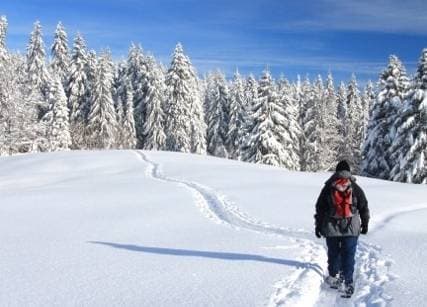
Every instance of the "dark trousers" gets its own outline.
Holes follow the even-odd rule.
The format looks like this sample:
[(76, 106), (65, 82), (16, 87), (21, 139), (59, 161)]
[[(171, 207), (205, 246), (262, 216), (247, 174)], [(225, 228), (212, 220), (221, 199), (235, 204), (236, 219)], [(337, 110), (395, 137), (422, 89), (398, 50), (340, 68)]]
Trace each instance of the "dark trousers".
[(347, 237), (327, 237), (326, 239), (328, 250), (328, 270), (330, 276), (334, 276), (340, 272), (342, 272), (344, 278), (345, 284), (353, 283), (353, 277), (355, 261), (355, 255), (357, 246), (358, 236), (349, 236)]

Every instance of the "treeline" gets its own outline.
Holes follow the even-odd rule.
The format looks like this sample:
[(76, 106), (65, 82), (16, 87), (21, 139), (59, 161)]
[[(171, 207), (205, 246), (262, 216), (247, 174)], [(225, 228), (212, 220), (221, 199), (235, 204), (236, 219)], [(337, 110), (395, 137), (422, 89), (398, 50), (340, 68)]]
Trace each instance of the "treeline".
[(236, 72), (231, 82), (218, 70), (200, 79), (180, 43), (175, 47), (169, 67), (165, 68), (151, 55), (145, 53), (139, 45), (131, 45), (126, 61), (114, 63), (108, 51), (98, 54), (88, 49), (83, 36), (77, 33), (70, 51), (66, 31), (60, 22), (57, 26), (48, 62), (40, 23), (36, 22), (32, 31), (25, 56), (9, 52), (6, 46), (7, 19), (0, 17), (0, 154), (7, 155), (23, 152), (40, 152), (76, 149), (132, 149), (165, 150), (206, 154), (256, 163), (263, 163), (282, 167), (292, 170), (314, 171), (331, 170), (338, 159), (349, 159), (355, 172), (381, 178), (411, 182), (425, 182), (424, 152), (426, 147), (423, 127), (427, 127), (423, 111), (424, 88), (427, 51), (423, 53), (419, 68), (411, 83), (401, 62), (394, 56), (390, 57), (390, 64), (381, 75), (377, 91), (370, 82), (360, 93), (355, 75), (348, 83), (335, 84), (331, 72), (324, 82), (321, 77), (290, 82), (285, 78), (274, 80), (267, 69), (258, 80), (252, 75), (245, 77)]

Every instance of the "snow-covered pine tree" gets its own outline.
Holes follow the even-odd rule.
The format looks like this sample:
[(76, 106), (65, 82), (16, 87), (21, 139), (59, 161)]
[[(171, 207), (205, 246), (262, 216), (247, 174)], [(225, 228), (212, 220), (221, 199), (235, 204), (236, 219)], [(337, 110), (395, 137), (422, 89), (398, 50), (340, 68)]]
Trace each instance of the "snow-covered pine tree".
[(121, 138), (120, 143), (123, 149), (132, 149), (136, 148), (137, 142), (136, 130), (135, 126), (134, 113), (133, 102), (134, 104), (132, 86), (128, 78), (125, 86), (124, 99), (124, 103), (120, 103), (119, 110), (119, 114), (122, 113), (121, 119), (119, 123), (120, 123), (118, 128), (121, 132)]
[(124, 107), (121, 96), (120, 96), (116, 99), (114, 99), (114, 93), (113, 95), (113, 103), (116, 114), (116, 120), (117, 124), (116, 135), (115, 137), (116, 141), (115, 148), (120, 149), (124, 149), (124, 142), (125, 144), (124, 137), (124, 130), (122, 124), (123, 126), (124, 118)]
[(337, 114), (337, 96), (335, 89), (332, 73), (330, 71), (327, 76), (326, 87), (323, 96), (323, 104), (321, 117), (322, 125), (322, 144), (324, 145), (320, 148), (321, 154), (321, 170), (329, 170), (333, 169), (337, 160), (337, 153), (340, 141), (339, 138)]
[[(303, 127), (303, 120), (305, 113), (305, 109), (306, 93), (311, 92), (311, 88), (312, 86), (309, 77), (307, 76), (303, 79), (305, 80), (301, 82), (301, 78), (298, 74), (297, 79), (296, 88), (295, 95), (296, 95), (295, 99), (296, 99), (299, 112), (298, 116), (298, 120), (301, 127), (302, 129)], [(301, 151), (303, 148), (303, 146), (301, 146)], [(303, 144), (303, 141), (301, 141), (301, 144)]]
[(349, 128), (350, 124), (348, 115), (347, 94), (347, 87), (344, 82), (341, 82), (337, 93), (337, 105), (338, 137), (338, 141), (337, 160), (347, 159), (346, 160), (351, 159), (352, 155), (352, 151), (350, 139), (350, 133)]
[[(123, 98), (126, 87), (126, 84), (130, 83), (129, 79), (127, 75), (127, 66), (126, 62), (122, 61), (115, 65), (113, 80), (112, 94), (114, 103), (116, 109), (116, 111), (119, 104), (119, 100), (120, 98), (120, 102), (123, 106)], [(132, 83), (131, 86), (132, 88)]]
[[(120, 149), (124, 149), (124, 133), (123, 128), (124, 114), (124, 110), (127, 99), (127, 85), (129, 85), (132, 92), (132, 86), (127, 75), (127, 65), (125, 61), (121, 61), (115, 65), (114, 69), (113, 78), (112, 91), (112, 95), (114, 106), (116, 113), (118, 126), (117, 127), (117, 134), (116, 139), (117, 141), (116, 148)], [(134, 110), (133, 103), (133, 92), (129, 95), (132, 99), (132, 114)]]
[(4, 16), (0, 16), (0, 65), (6, 61), (7, 54), (6, 41), (6, 37), (8, 25), (7, 18)]
[(204, 153), (206, 149), (206, 125), (204, 121), (203, 107), (198, 90), (198, 85), (197, 76), (188, 57), (184, 54), (182, 44), (178, 43), (173, 54), (171, 64), (166, 76), (165, 82), (167, 95), (166, 98), (166, 125), (165, 129), (166, 137), (166, 149), (173, 151)]
[(289, 81), (286, 79), (282, 79), (278, 88), (279, 100), (284, 112), (283, 115), (285, 119), (285, 133), (283, 137), (285, 141), (284, 146), (289, 155), (290, 159), (286, 162), (285, 167), (290, 170), (300, 170), (300, 148), (299, 148), (302, 131), (298, 121), (298, 115), (299, 111), (295, 99), (294, 87), (290, 85)]
[(91, 107), (88, 119), (88, 127), (87, 125), (88, 137), (87, 143), (89, 149), (111, 149), (116, 145), (117, 125), (116, 115), (112, 98), (112, 86), (113, 76), (111, 59), (109, 54), (102, 54), (99, 59), (96, 71), (96, 78), (92, 96)]
[(364, 139), (366, 139), (367, 130), (370, 116), (376, 98), (376, 94), (374, 85), (371, 80), (369, 80), (366, 85), (364, 89), (362, 98), (363, 114), (365, 130), (364, 135)]
[(209, 78), (206, 100), (207, 100), (207, 116), (206, 114), (207, 122), (207, 152), (212, 155), (220, 157), (228, 157), (227, 146), (226, 146), (229, 118), (228, 109), (230, 101), (230, 96), (228, 87), (224, 74), (218, 71), (211, 74)]
[(299, 150), (298, 155), (300, 165), (299, 170), (302, 170), (302, 164), (303, 154), (304, 142), (302, 126), (303, 122), (302, 123), (304, 105), (303, 104), (304, 99), (303, 94), (303, 84), (301, 81), (300, 75), (297, 75), (297, 79), (296, 82), (292, 83), (292, 98), (294, 106), (295, 112), (295, 117), (297, 121), (297, 124), (300, 130), (299, 135), (298, 145)]
[(8, 154), (7, 137), (8, 132), (7, 125), (7, 112), (10, 107), (5, 86), (9, 80), (8, 72), (6, 68), (9, 63), (6, 63), (6, 42), (7, 24), (7, 20), (5, 16), (0, 16), (0, 156)]
[(351, 79), (347, 87), (347, 113), (349, 136), (347, 140), (350, 144), (351, 154), (348, 158), (350, 164), (353, 172), (357, 175), (359, 173), (362, 155), (363, 137), (364, 132), (365, 128), (364, 126), (363, 111), (362, 101), (356, 78), (357, 77), (353, 74)]
[(69, 126), (69, 110), (67, 105), (67, 101), (60, 76), (56, 76), (51, 82), (49, 97), (49, 109), (42, 121), (47, 125), (46, 130), (46, 135), (49, 151), (59, 151), (68, 150), (71, 145), (71, 138)]
[(245, 136), (245, 119), (246, 115), (245, 108), (245, 100), (244, 83), (242, 78), (238, 71), (236, 70), (231, 88), (230, 95), (229, 117), (228, 130), (226, 140), (226, 145), (228, 153), (229, 158), (236, 159), (240, 159), (241, 154), (240, 150), (243, 140)]
[(302, 85), (302, 100), (300, 103), (301, 108), (300, 110), (302, 127), (301, 162), (301, 171), (315, 171), (319, 170), (319, 130), (320, 116), (317, 96), (321, 87), (318, 80), (314, 85), (311, 85), (310, 81), (307, 77)]
[(410, 87), (403, 107), (400, 112), (400, 116), (395, 123), (398, 126), (396, 135), (392, 146), (390, 150), (392, 153), (392, 158), (396, 164), (392, 170), (391, 176), (393, 180), (415, 183), (427, 183), (427, 167), (426, 163), (427, 147), (427, 51), (427, 47), (422, 52), (414, 79)]
[(249, 162), (258, 163), (262, 163), (277, 166), (286, 166), (290, 163), (294, 163), (292, 157), (287, 149), (288, 140), (286, 130), (286, 119), (284, 116), (285, 111), (279, 101), (275, 86), (269, 71), (265, 70), (263, 75), (259, 83), (258, 97), (255, 102), (253, 117), (253, 124), (248, 141), (245, 145), (245, 155), (244, 160)]
[(45, 141), (44, 131), (39, 122), (35, 98), (40, 99), (40, 96), (33, 95), (28, 84), (28, 80), (26, 74), (26, 59), (18, 54), (9, 54), (4, 65), (0, 65), (0, 125), (3, 126), (4, 136), (0, 126), (0, 144), (3, 143), (5, 149), (8, 154), (37, 151), (39, 150), (38, 145)]
[(165, 149), (166, 137), (165, 132), (165, 115), (164, 111), (165, 101), (164, 103), (165, 95), (165, 90), (164, 75), (162, 70), (153, 57), (149, 56), (147, 59), (147, 69), (148, 73), (147, 80), (148, 80), (146, 94), (143, 103), (145, 107), (145, 117), (142, 123), (141, 135), (138, 139), (144, 141), (143, 148), (149, 150), (160, 150)]
[[(362, 171), (364, 175), (384, 179), (390, 179), (392, 169), (399, 161), (392, 157), (391, 147), (395, 139), (396, 133), (395, 121), (399, 119), (404, 97), (406, 93), (408, 85), (408, 79), (406, 75), (406, 70), (402, 63), (397, 56), (391, 55), (387, 67), (380, 76), (379, 83), (380, 89), (375, 104), (373, 104), (367, 130), (367, 136), (364, 144), (363, 153)], [(365, 95), (368, 100), (373, 92), (368, 88)]]
[(191, 136), (192, 152), (199, 154), (206, 154), (207, 150), (206, 133), (207, 126), (205, 121), (205, 117), (202, 96), (200, 90), (199, 80), (196, 71), (191, 65), (192, 70), (195, 77), (194, 80), (194, 84), (192, 90), (194, 97), (192, 101), (191, 108), (191, 113), (194, 117), (191, 123)]
[(29, 90), (33, 96), (35, 101), (39, 111), (38, 117), (41, 119), (47, 110), (48, 106), (47, 99), (47, 85), (50, 77), (46, 66), (45, 49), (44, 43), (42, 37), (42, 28), (40, 22), (36, 21), (27, 47), (26, 66), (26, 73)]
[(87, 111), (89, 103), (87, 95), (88, 89), (87, 64), (88, 59), (85, 41), (82, 36), (78, 33), (74, 41), (74, 43), (66, 92), (68, 99), (68, 106), (70, 110), (70, 128), (72, 140), (72, 149), (78, 149), (85, 148), (85, 131), (87, 115)]
[(327, 140), (328, 136), (326, 129), (326, 120), (328, 112), (326, 103), (325, 98), (325, 89), (322, 76), (318, 75), (316, 80), (314, 84), (314, 100), (315, 110), (313, 114), (316, 116), (316, 127), (311, 138), (314, 140), (317, 140), (316, 150), (314, 151), (317, 155), (316, 162), (317, 160), (317, 166), (311, 166), (312, 171), (328, 170), (330, 166), (327, 161), (330, 159), (330, 145)]
[(1, 17), (0, 15), (0, 48), (6, 49), (6, 39), (8, 24), (6, 16), (2, 15)]
[(246, 112), (249, 117), (251, 116), (252, 110), (255, 104), (255, 102), (258, 97), (258, 89), (259, 85), (258, 82), (255, 77), (251, 74), (247, 77), (244, 87), (245, 85), (245, 108)]
[[(129, 51), (127, 62), (127, 75), (132, 85), (132, 89), (134, 94), (134, 108), (137, 108), (139, 104), (143, 103), (144, 97), (146, 92), (147, 76), (147, 72), (148, 74), (146, 63), (147, 57), (143, 53), (142, 47), (139, 45), (132, 44)], [(144, 114), (141, 114), (142, 118), (145, 118)]]
[[(142, 53), (142, 48), (138, 45), (136, 45), (132, 43), (129, 49), (127, 61), (127, 76), (129, 79), (133, 87), (135, 86), (136, 87), (139, 81), (140, 77), (140, 65), (142, 61), (143, 54)], [(133, 90), (135, 90), (134, 87)]]
[(142, 139), (144, 126), (144, 121), (146, 117), (146, 111), (144, 101), (147, 93), (148, 77), (149, 73), (148, 69), (147, 62), (148, 57), (144, 55), (142, 47), (138, 45), (132, 44), (129, 51), (127, 62), (127, 76), (131, 83), (132, 87), (133, 96), (134, 102), (134, 112), (137, 137), (137, 148), (143, 148), (144, 144), (144, 140)]
[(61, 22), (59, 22), (56, 27), (53, 44), (51, 48), (51, 55), (52, 57), (50, 65), (51, 69), (53, 73), (60, 77), (62, 84), (65, 86), (67, 83), (69, 64), (70, 66), (70, 60), (68, 48), (68, 43), (66, 31)]
[(205, 117), (204, 120), (205, 124), (207, 121), (207, 117), (206, 119), (207, 113), (207, 108), (206, 101), (207, 103), (206, 96), (207, 98), (208, 79), (208, 74), (205, 74), (202, 78), (198, 80), (199, 88), (199, 93), (202, 100), (203, 112)]
[[(98, 60), (96, 52), (94, 50), (90, 50), (87, 54), (87, 59), (85, 67), (87, 80), (86, 85), (86, 98), (84, 99), (85, 103), (82, 107), (82, 112), (85, 119), (87, 123), (87, 121), (91, 107), (91, 102), (93, 101), (93, 97), (94, 89), (96, 85), (97, 79)], [(109, 61), (110, 68), (113, 73), (114, 71), (114, 65), (112, 61)], [(110, 53), (107, 49), (106, 53)], [(113, 93), (113, 87), (112, 89), (112, 95)]]
[(253, 112), (255, 101), (258, 97), (258, 83), (255, 77), (251, 74), (245, 79), (244, 88), (244, 96), (245, 98), (243, 108), (244, 115), (243, 132), (243, 138), (242, 138), (239, 151), (240, 151), (240, 159), (245, 159), (245, 157), (250, 155), (245, 153), (245, 150), (248, 149), (245, 144), (249, 144), (250, 133), (253, 126), (252, 120), (253, 118)]

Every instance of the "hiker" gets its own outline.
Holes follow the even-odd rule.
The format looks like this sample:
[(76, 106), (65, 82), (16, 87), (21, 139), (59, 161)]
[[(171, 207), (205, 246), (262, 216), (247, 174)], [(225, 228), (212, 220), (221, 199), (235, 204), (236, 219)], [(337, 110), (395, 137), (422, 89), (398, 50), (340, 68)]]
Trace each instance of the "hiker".
[(328, 250), (328, 275), (324, 281), (332, 288), (339, 289), (344, 281), (344, 297), (350, 297), (354, 291), (353, 275), (354, 271), (356, 248), (359, 234), (367, 234), (368, 230), (368, 224), (370, 216), (367, 199), (362, 189), (356, 183), (356, 179), (352, 176), (348, 162), (344, 160), (338, 163), (336, 167), (336, 171), (326, 182), (321, 192), (316, 204), (315, 225), (315, 234), (317, 238), (325, 237)]

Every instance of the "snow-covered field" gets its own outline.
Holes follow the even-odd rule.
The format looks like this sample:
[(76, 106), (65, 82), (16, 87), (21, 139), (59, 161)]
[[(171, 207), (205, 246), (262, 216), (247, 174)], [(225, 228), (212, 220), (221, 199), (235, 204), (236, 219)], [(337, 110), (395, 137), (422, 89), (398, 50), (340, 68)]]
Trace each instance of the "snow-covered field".
[(288, 306), (316, 306), (365, 305), (422, 306), (426, 303), (427, 260), (427, 189), (425, 185), (411, 185), (359, 178), (359, 183), (366, 190), (373, 218), (368, 235), (361, 237), (357, 258), (356, 292), (352, 299), (346, 300), (324, 286), (322, 280), (326, 264), (324, 241), (314, 237), (313, 228), (314, 203), (322, 185), (330, 174), (289, 172), (281, 169), (209, 157), (175, 153), (126, 151), (99, 151), (26, 155), (0, 158), (0, 306)]

